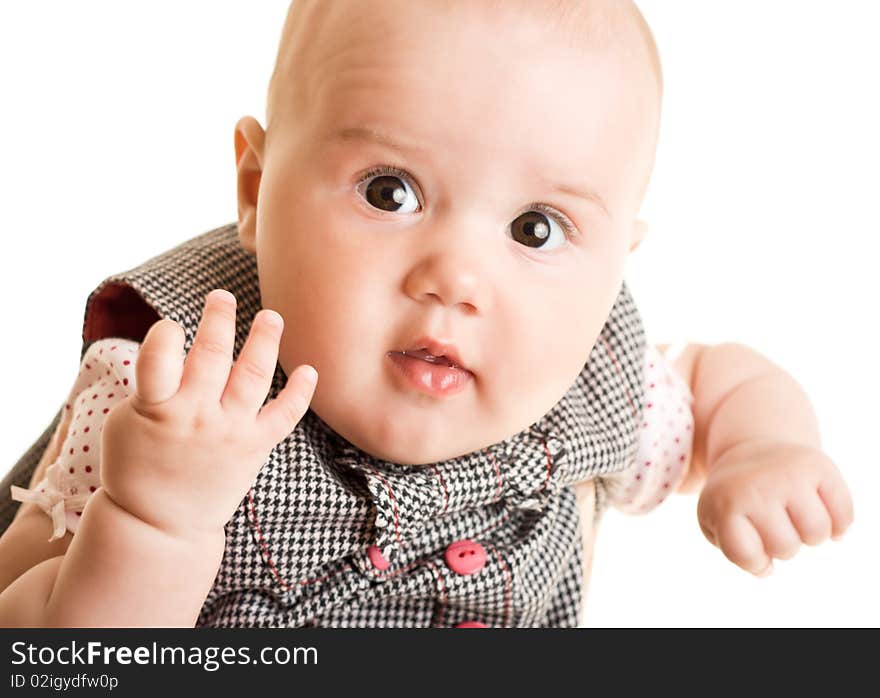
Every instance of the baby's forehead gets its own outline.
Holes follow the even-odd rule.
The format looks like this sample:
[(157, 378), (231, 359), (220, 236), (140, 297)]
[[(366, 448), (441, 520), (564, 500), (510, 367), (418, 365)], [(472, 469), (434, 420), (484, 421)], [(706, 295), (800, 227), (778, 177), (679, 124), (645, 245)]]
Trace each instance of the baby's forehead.
[[(593, 56), (611, 53), (648, 66), (656, 83), (659, 102), (662, 98), (662, 76), (659, 57), (650, 29), (635, 4), (629, 0), (383, 0), (382, 9), (394, 16), (397, 28), (409, 22), (425, 22), (425, 13), (456, 13), (456, 20), (463, 31), (476, 22), (491, 28), (496, 37), (517, 22), (544, 29), (540, 41), (553, 40)], [(296, 101), (295, 86), (303, 80), (316, 56), (320, 56), (322, 45), (338, 32), (377, 32), (379, 24), (375, 6), (355, 0), (293, 0), (283, 28), (275, 69), (270, 81), (267, 99), (267, 122), (271, 128), (274, 115), (286, 105)]]

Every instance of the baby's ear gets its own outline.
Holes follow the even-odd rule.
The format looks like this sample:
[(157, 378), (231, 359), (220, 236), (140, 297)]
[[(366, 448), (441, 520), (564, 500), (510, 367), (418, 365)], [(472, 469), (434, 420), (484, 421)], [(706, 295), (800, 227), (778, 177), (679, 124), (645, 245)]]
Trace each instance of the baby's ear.
[(261, 126), (253, 117), (244, 116), (236, 124), (234, 136), (235, 157), (237, 174), (238, 225), (240, 243), (243, 248), (252, 254), (256, 254), (256, 220), (257, 204), (262, 171), (263, 153), (265, 134)]
[(647, 223), (638, 219), (633, 222), (629, 250), (631, 253), (637, 248), (642, 241), (647, 231), (648, 227)]

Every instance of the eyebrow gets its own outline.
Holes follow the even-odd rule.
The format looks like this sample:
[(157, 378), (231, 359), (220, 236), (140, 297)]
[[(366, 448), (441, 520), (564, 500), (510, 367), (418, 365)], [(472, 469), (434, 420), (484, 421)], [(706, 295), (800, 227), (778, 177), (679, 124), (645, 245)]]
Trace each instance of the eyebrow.
[[(387, 134), (374, 128), (365, 126), (353, 126), (343, 128), (329, 133), (325, 136), (324, 141), (340, 140), (349, 142), (356, 141), (375, 143), (402, 153), (426, 153), (428, 149), (420, 145), (402, 143), (394, 139)], [(597, 205), (610, 218), (610, 213), (607, 206), (601, 196), (588, 189), (577, 189), (566, 184), (553, 181), (546, 178), (541, 178), (542, 183), (554, 191), (580, 198)]]
[(349, 142), (353, 141), (372, 142), (403, 153), (412, 152), (422, 153), (427, 152), (427, 148), (413, 144), (405, 144), (395, 140), (387, 134), (372, 127), (360, 126), (352, 126), (330, 132), (325, 136), (324, 141), (340, 140)]
[(570, 195), (576, 197), (584, 199), (596, 205), (602, 209), (606, 216), (610, 217), (610, 213), (602, 197), (591, 190), (583, 189), (577, 189), (569, 186), (563, 183), (557, 183), (546, 179), (542, 179), (552, 190)]

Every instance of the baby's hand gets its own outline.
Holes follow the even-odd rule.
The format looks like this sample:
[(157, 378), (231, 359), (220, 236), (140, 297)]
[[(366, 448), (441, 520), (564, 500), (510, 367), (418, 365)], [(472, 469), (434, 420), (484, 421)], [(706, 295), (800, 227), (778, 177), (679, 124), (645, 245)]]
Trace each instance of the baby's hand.
[(102, 431), (102, 487), (115, 503), (147, 523), (176, 536), (186, 537), (222, 532), (275, 445), (288, 436), (308, 409), (316, 381), (308, 381), (309, 368), (298, 367), (276, 399), (262, 407), (275, 370), (283, 322), (280, 315), (268, 309), (258, 313), (236, 363), (232, 366), (236, 308), (234, 295), (218, 289), (208, 294), (203, 315), (192, 346), (184, 361), (182, 327), (168, 318), (153, 324), (139, 350), (136, 365), (136, 391), (109, 411)]
[(835, 464), (821, 450), (789, 443), (755, 441), (732, 448), (720, 457), (709, 472), (698, 502), (698, 520), (705, 536), (734, 563), (757, 576), (766, 576), (772, 572), (772, 558), (788, 559), (794, 556), (802, 543), (817, 545), (828, 537), (839, 538), (853, 521), (853, 504), (847, 487)]

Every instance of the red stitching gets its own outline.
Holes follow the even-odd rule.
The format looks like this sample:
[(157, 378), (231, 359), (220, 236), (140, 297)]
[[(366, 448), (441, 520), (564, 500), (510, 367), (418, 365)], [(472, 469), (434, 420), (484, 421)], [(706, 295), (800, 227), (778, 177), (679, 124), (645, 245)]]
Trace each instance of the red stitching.
[(501, 471), (496, 459), (495, 458), (493, 453), (487, 449), (484, 449), (484, 452), (488, 454), (491, 458), (495, 469), (498, 481), (498, 490), (495, 498), (492, 502), (497, 501), (501, 498), (503, 479), (502, 481)]
[(447, 599), (447, 593), (444, 579), (440, 571), (434, 563), (427, 560), (427, 564), (436, 572), (438, 581), (440, 583), (441, 591), (441, 606), (440, 611), (436, 625), (436, 627), (443, 627), (442, 623)]
[(395, 531), (398, 543), (402, 545), (399, 527), (399, 517), (396, 499), (390, 486), (383, 476), (372, 466), (370, 465), (370, 469), (382, 482), (386, 487), (393, 505), (395, 520)]
[(260, 525), (255, 512), (255, 508), (253, 496), (253, 489), (251, 488), (248, 493), (248, 495), (252, 520), (256, 528), (258, 538), (263, 550), (265, 558), (273, 573), (281, 585), (287, 590), (291, 590), (290, 585), (284, 581), (271, 558), (267, 544), (263, 538)]
[(426, 556), (410, 563), (410, 564), (393, 572), (386, 572), (376, 571), (375, 575), (380, 578), (389, 579), (420, 565), (421, 564), (428, 561), (428, 557)]
[(495, 554), (501, 566), (505, 573), (506, 588), (505, 603), (505, 613), (503, 626), (506, 627), (509, 623), (510, 610), (511, 592), (511, 576), (506, 564), (495, 546), (491, 543), (487, 543)]
[[(611, 357), (615, 367), (621, 377), (623, 377), (622, 371), (618, 363), (616, 358), (604, 336), (600, 336), (606, 350)], [(624, 380), (624, 386), (626, 390), (628, 400), (634, 416), (637, 416), (637, 411), (633, 403), (627, 382)]]
[[(251, 488), (248, 493), (250, 508), (251, 518), (256, 528), (258, 538), (263, 550), (265, 558), (270, 568), (278, 581), (286, 590), (290, 591), (291, 587), (282, 577), (279, 572), (270, 555), (267, 543), (263, 537), (260, 525), (256, 515), (253, 494), (253, 489)], [(347, 568), (343, 568), (331, 573), (318, 577), (296, 582), (299, 586), (325, 581), (330, 578), (351, 569), (350, 561)]]
[[(248, 492), (249, 508), (251, 519), (256, 529), (258, 539), (266, 561), (275, 577), (284, 589), (289, 591), (293, 588), (284, 580), (273, 561), (267, 544), (264, 538), (255, 509), (255, 503), (253, 493), (253, 487)], [(442, 591), (441, 613), (445, 610), (446, 600), (446, 592), (445, 583), (442, 576), (434, 563), (426, 557), (415, 561), (404, 567), (390, 573), (374, 572), (377, 577), (388, 579), (408, 571), (421, 564), (426, 563), (437, 571)], [(395, 525), (398, 542), (401, 542), (399, 531), (397, 506), (392, 490), (385, 479), (371, 466), (371, 470), (380, 478), (385, 485), (394, 504), (395, 516)], [(505, 626), (509, 615), (510, 587), (509, 571), (494, 546), (490, 544), (492, 548), (505, 570), (507, 582), (507, 593)], [(348, 570), (344, 568), (322, 576), (301, 581), (296, 584), (305, 585), (324, 581)], [(481, 538), (497, 528), (508, 520), (511, 512), (505, 512), (501, 519), (493, 525), (477, 534)]]
[(442, 486), (445, 497), (445, 502), (443, 508), (440, 513), (441, 515), (446, 512), (449, 502), (449, 495), (446, 484), (441, 472), (439, 470), (435, 465), (432, 465), (432, 468), (437, 476)]

